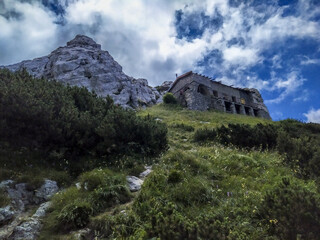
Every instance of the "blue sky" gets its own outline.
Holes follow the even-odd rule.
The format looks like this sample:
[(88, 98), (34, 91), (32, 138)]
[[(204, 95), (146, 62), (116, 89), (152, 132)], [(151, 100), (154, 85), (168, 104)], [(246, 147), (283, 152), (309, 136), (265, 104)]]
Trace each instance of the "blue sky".
[(168, 80), (174, 80), (175, 76), (191, 70), (213, 77), (227, 84), (242, 87), (253, 87), (259, 89), (274, 120), (293, 118), (305, 121), (320, 122), (320, 0), (241, 0), (205, 0), (201, 1), (189, 0), (137, 0), (131, 1), (117, 0), (1, 0), (0, 5), (0, 66), (46, 55), (59, 46), (63, 46), (77, 34), (86, 34), (102, 45), (123, 67), (125, 73), (132, 76), (146, 78), (154, 86)]

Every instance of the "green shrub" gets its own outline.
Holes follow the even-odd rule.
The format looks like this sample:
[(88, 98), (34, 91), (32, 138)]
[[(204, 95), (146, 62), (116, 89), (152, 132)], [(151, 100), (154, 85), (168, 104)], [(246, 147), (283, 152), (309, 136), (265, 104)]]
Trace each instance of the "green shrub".
[(216, 139), (217, 133), (215, 129), (208, 129), (204, 128), (206, 129), (197, 129), (195, 133), (194, 134), (194, 139), (196, 142), (200, 142), (209, 140), (210, 141), (214, 141)]
[(79, 181), (81, 185), (82, 188), (88, 191), (93, 191), (98, 188), (102, 186), (109, 186), (121, 184), (125, 184), (126, 183), (125, 179), (122, 175), (118, 175), (112, 172), (111, 170), (107, 169), (96, 169), (89, 172), (84, 173), (79, 177)]
[(60, 171), (50, 170), (46, 177), (51, 180), (56, 181), (59, 187), (65, 187), (70, 186), (71, 182), (72, 184), (72, 179), (70, 175), (69, 175), (67, 171)]
[[(28, 74), (26, 70), (13, 73), (5, 69), (0, 69), (0, 144), (4, 143), (18, 153), (21, 149), (39, 153), (41, 161), (45, 162), (50, 167), (68, 169), (75, 174), (95, 167), (100, 164), (114, 164), (117, 157), (129, 154), (139, 154), (145, 156), (154, 156), (167, 148), (167, 130), (165, 125), (148, 116), (144, 118), (137, 117), (134, 111), (126, 110), (114, 105), (111, 97), (102, 98), (84, 88), (65, 86), (61, 83), (34, 78)], [(15, 165), (27, 164), (19, 162)]]
[(283, 178), (282, 182), (266, 194), (260, 207), (259, 206), (258, 218), (265, 224), (269, 226), (269, 233), (282, 239), (317, 239), (320, 235), (320, 202), (319, 195), (314, 191), (310, 190), (296, 181), (293, 181), (287, 178)]
[(53, 202), (50, 213), (46, 217), (47, 228), (51, 231), (68, 231), (86, 226), (89, 222), (91, 217), (100, 213), (111, 207), (113, 207), (118, 204), (123, 204), (129, 201), (132, 196), (127, 186), (125, 176), (114, 173), (108, 169), (97, 169), (84, 173), (80, 175), (78, 180), (81, 186), (80, 190), (75, 187), (69, 187), (68, 189), (57, 194), (53, 197), (52, 202)]
[(57, 218), (57, 219), (60, 223), (60, 227), (61, 227), (66, 230), (71, 229), (76, 229), (85, 227), (89, 222), (89, 218), (92, 213), (92, 209), (90, 203), (82, 201), (75, 201), (73, 202), (68, 204), (62, 209)]
[(177, 100), (173, 94), (169, 92), (167, 92), (163, 97), (163, 102), (166, 104), (176, 104), (177, 102)]
[(91, 202), (92, 205), (95, 212), (100, 212), (106, 209), (107, 208), (114, 206), (118, 204), (122, 204), (127, 202), (131, 200), (131, 195), (128, 188), (125, 184), (120, 185), (120, 184), (116, 185), (112, 185), (110, 186), (106, 185), (95, 189), (90, 196)]
[(168, 183), (173, 183), (173, 184), (181, 182), (183, 179), (183, 175), (181, 171), (173, 169), (173, 170), (170, 171), (168, 178)]
[(192, 132), (194, 131), (194, 127), (191, 126), (183, 123), (176, 123), (171, 125), (172, 128), (176, 128), (181, 129), (188, 132)]
[(183, 151), (178, 150), (176, 151), (172, 151), (165, 155), (163, 159), (165, 163), (169, 164), (173, 164), (177, 170), (185, 171), (187, 170), (191, 172), (192, 174), (196, 175), (198, 174), (207, 172), (208, 169), (206, 164), (200, 161), (194, 155), (183, 152)]
[(214, 201), (214, 198), (212, 188), (207, 182), (202, 179), (198, 177), (190, 177), (185, 180), (179, 184), (175, 185), (171, 192), (172, 196), (171, 196), (175, 202), (182, 204), (184, 206), (190, 206), (202, 204), (212, 202)]
[[(140, 222), (136, 215), (130, 210), (125, 210), (125, 212), (121, 212), (114, 215), (110, 215), (109, 213), (98, 216), (92, 218), (90, 226), (95, 232), (97, 237), (100, 239), (102, 238), (115, 239), (127, 239), (131, 236), (132, 237), (135, 233), (140, 226), (141, 228)], [(142, 239), (140, 238), (130, 238), (133, 239)]]
[(227, 145), (232, 145), (243, 148), (260, 148), (264, 149), (269, 148), (271, 149), (276, 147), (277, 141), (277, 130), (275, 126), (270, 124), (268, 125), (258, 124), (252, 127), (252, 126), (244, 124), (228, 124), (227, 128), (223, 125), (215, 130), (216, 129), (199, 129), (195, 132), (194, 136), (194, 140), (198, 142), (205, 141), (216, 141), (222, 144)]

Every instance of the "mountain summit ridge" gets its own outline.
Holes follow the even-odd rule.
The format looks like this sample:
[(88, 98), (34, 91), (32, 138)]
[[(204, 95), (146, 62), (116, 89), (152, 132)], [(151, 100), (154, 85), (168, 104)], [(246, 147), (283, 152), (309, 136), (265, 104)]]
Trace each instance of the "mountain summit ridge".
[(1, 66), (1, 68), (6, 68), (12, 71), (17, 71), (24, 68), (32, 75), (39, 78), (43, 77), (49, 80), (55, 80), (73, 86), (85, 87), (103, 97), (111, 96), (116, 104), (126, 108), (136, 108), (146, 106), (150, 106), (161, 101), (161, 94), (154, 88), (149, 86), (147, 79), (136, 79), (127, 75), (123, 72), (120, 64), (113, 59), (109, 52), (101, 49), (101, 45), (96, 43), (92, 38), (84, 35), (76, 35), (76, 37), (70, 41), (68, 41), (66, 46), (59, 47), (46, 56), (41, 57), (31, 60), (27, 60), (14, 64), (6, 66)]

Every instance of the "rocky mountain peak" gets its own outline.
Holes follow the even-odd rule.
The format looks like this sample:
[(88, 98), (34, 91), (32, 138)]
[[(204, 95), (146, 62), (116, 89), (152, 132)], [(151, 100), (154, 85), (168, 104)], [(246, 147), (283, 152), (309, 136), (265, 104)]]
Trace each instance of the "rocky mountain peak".
[(2, 67), (7, 68), (12, 71), (16, 71), (24, 68), (32, 75), (36, 77), (43, 77), (49, 80), (55, 80), (74, 86), (85, 87), (103, 97), (110, 96), (113, 98), (115, 103), (124, 107), (134, 108), (152, 105), (161, 101), (161, 93), (155, 88), (149, 86), (147, 80), (143, 79), (137, 79), (130, 77), (123, 73), (121, 65), (117, 63), (107, 51), (101, 50), (101, 45), (97, 43), (89, 37), (82, 35), (77, 35), (74, 39), (68, 42), (66, 46), (60, 47), (52, 52), (48, 55), (36, 59), (23, 61), (12, 65)]
[(96, 43), (93, 39), (87, 36), (83, 35), (76, 35), (76, 37), (72, 40), (68, 42), (67, 41), (67, 46), (70, 47), (91, 47), (96, 48), (100, 50), (101, 50), (101, 45)]

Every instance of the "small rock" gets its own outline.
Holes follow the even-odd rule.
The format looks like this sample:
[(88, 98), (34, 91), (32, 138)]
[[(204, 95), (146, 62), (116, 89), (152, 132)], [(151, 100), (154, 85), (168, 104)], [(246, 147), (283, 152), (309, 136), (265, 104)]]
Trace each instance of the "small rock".
[(45, 216), (46, 212), (50, 206), (52, 202), (44, 202), (46, 203), (41, 204), (34, 215), (26, 221), (21, 224), (20, 225), (15, 227), (11, 236), (10, 239), (17, 240), (31, 240), (36, 239), (42, 226), (41, 222), (41, 218)]
[(59, 189), (57, 183), (54, 181), (46, 179), (44, 184), (37, 190), (35, 196), (40, 199), (43, 200), (48, 201), (50, 197), (52, 197)]
[(73, 232), (73, 237), (72, 239), (78, 240), (87, 239), (91, 232), (91, 229), (87, 228), (83, 229)]
[(81, 188), (81, 183), (79, 182), (78, 181), (75, 185), (78, 190), (82, 189)]
[(14, 216), (15, 212), (11, 210), (11, 206), (7, 206), (3, 208), (0, 208), (0, 226), (6, 223), (11, 220)]
[(124, 210), (120, 211), (121, 214), (126, 215), (127, 215), (126, 210)]
[(35, 218), (40, 218), (45, 216), (46, 212), (49, 208), (51, 206), (51, 202), (44, 202), (46, 203), (42, 203), (39, 208), (38, 208), (36, 212), (32, 217)]
[(0, 183), (0, 189), (7, 189), (13, 186), (14, 182), (13, 180), (6, 180), (1, 182)]
[(27, 184), (25, 183), (19, 183), (14, 186), (14, 188), (8, 188), (7, 191), (9, 197), (11, 198), (13, 206), (20, 211), (24, 211), (25, 209), (25, 205), (33, 204), (33, 192), (27, 190)]
[(162, 122), (163, 120), (159, 118), (156, 118), (155, 121), (159, 121)]
[(126, 176), (127, 182), (129, 186), (130, 191), (134, 192), (140, 190), (141, 188), (142, 183), (143, 185), (143, 180), (140, 179), (134, 176), (128, 176), (127, 177)]
[(146, 169), (144, 172), (140, 173), (139, 177), (142, 178), (144, 178), (149, 175), (152, 171), (151, 169)]
[(40, 220), (31, 218), (29, 221), (27, 221), (16, 227), (15, 228), (12, 235), (11, 235), (10, 239), (19, 240), (31, 240), (36, 239), (37, 235), (41, 228)]

